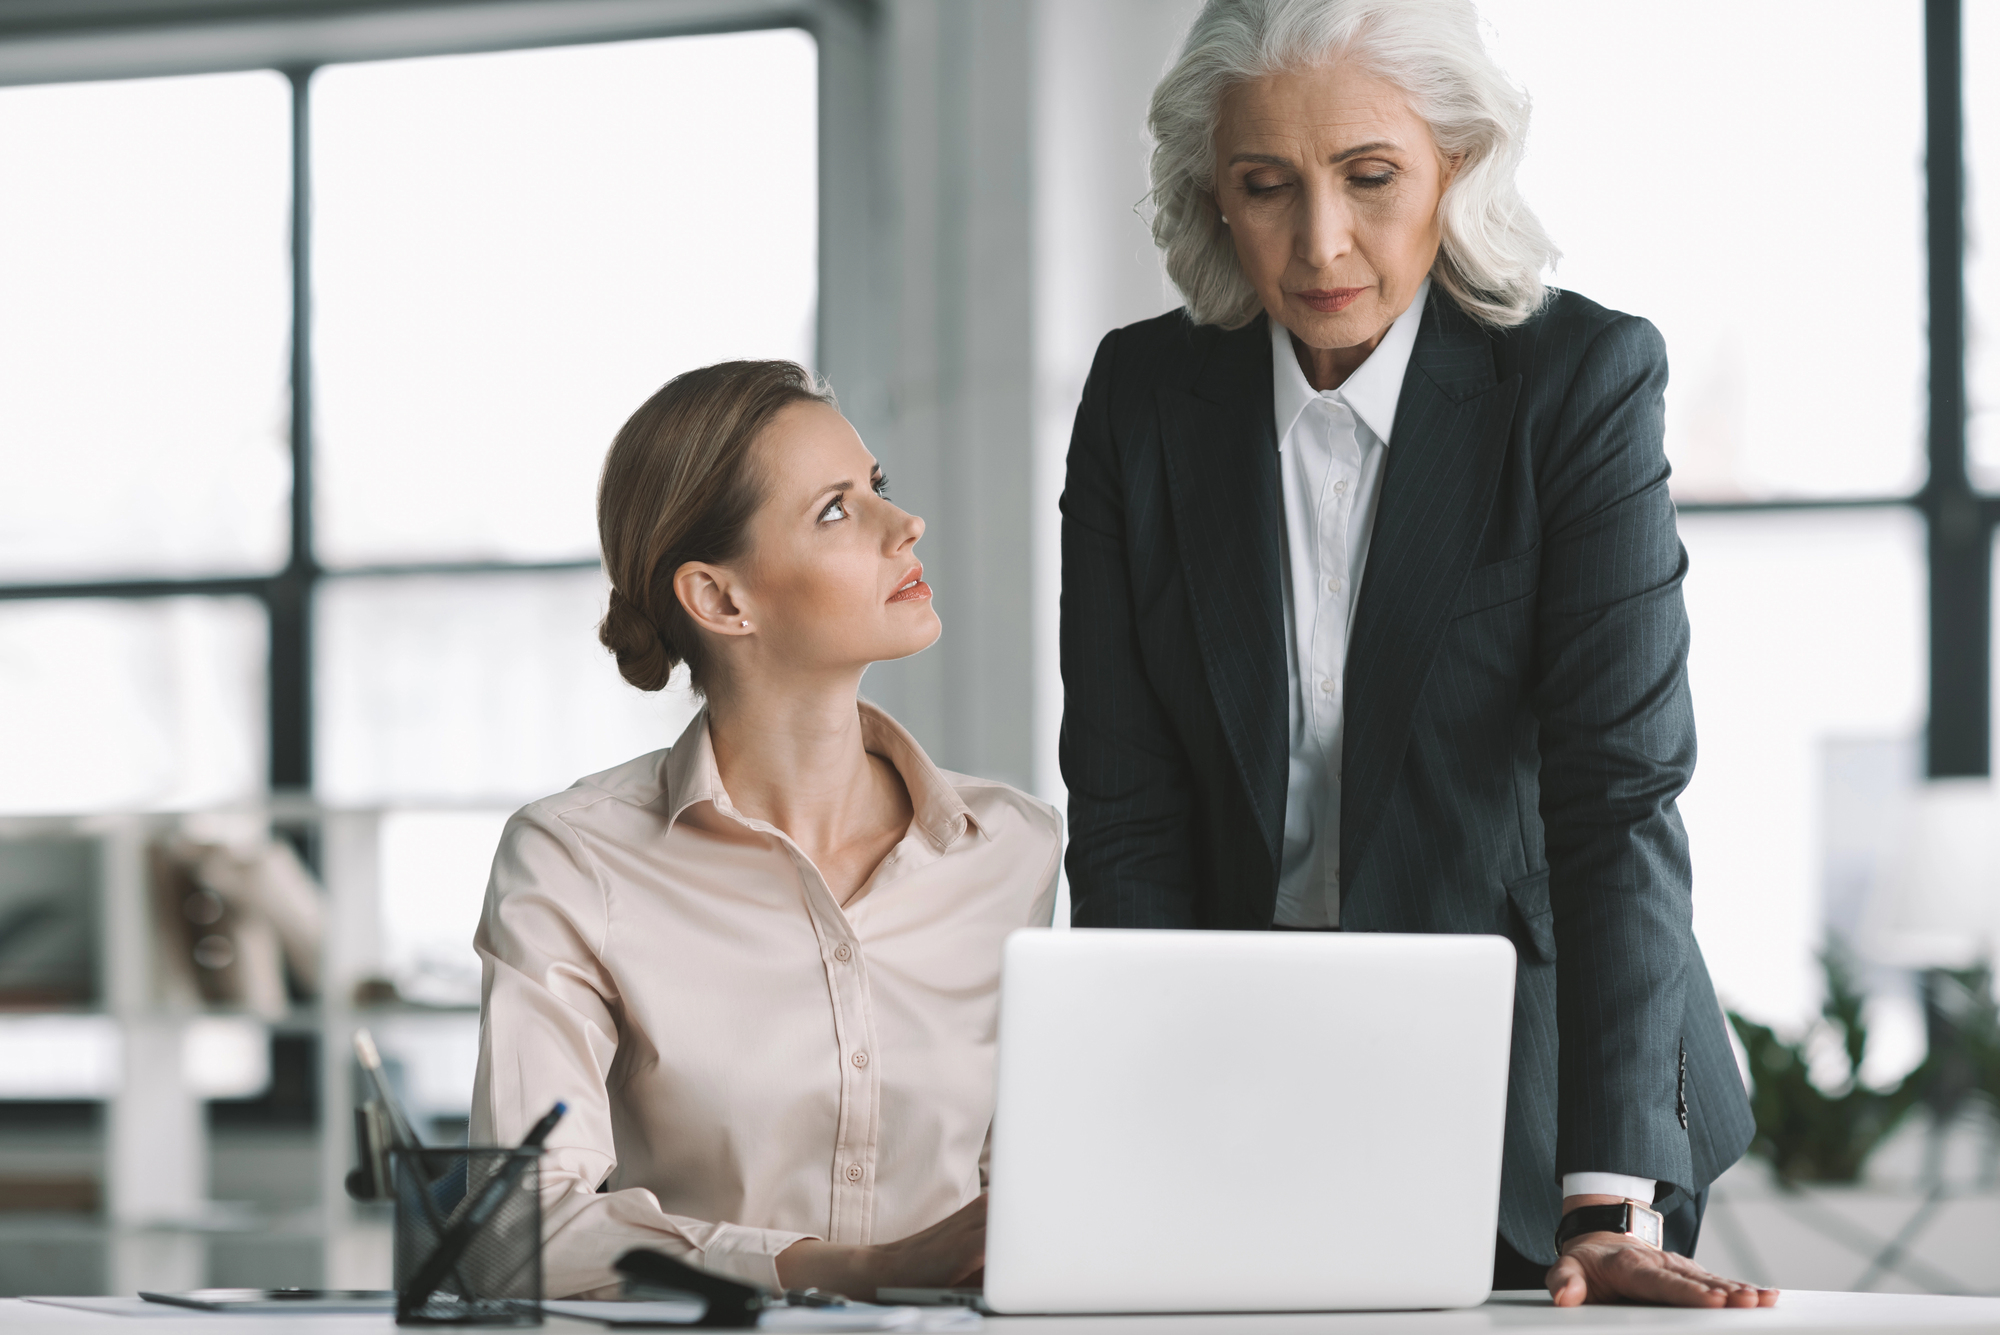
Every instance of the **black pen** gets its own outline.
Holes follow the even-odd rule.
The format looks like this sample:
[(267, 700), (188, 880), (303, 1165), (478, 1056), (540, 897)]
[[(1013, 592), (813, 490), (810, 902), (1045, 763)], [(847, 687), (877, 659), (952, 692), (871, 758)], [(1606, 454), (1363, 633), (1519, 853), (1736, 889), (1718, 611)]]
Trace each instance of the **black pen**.
[[(478, 1233), (497, 1212), (531, 1160), (530, 1156), (514, 1156), (490, 1179), (466, 1213), (444, 1235), (398, 1299), (399, 1319), (423, 1308)], [(560, 1101), (529, 1130), (520, 1147), (524, 1150), (538, 1150), (567, 1109)]]

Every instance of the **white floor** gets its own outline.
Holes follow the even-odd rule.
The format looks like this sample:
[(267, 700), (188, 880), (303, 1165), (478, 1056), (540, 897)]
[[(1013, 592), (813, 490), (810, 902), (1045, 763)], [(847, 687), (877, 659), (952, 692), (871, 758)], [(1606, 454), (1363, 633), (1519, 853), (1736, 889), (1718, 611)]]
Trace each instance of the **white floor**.
[(1928, 1127), (1919, 1114), (1870, 1160), (1865, 1183), (1850, 1187), (1815, 1186), (1782, 1190), (1760, 1160), (1744, 1159), (1714, 1184), (1696, 1258), (1718, 1273), (1786, 1288), (1897, 1293), (2000, 1294), (2000, 1183), (1993, 1174), (1994, 1129), (1990, 1121), (1966, 1118), (1945, 1140), (1941, 1159), (1943, 1190), (1927, 1185)]

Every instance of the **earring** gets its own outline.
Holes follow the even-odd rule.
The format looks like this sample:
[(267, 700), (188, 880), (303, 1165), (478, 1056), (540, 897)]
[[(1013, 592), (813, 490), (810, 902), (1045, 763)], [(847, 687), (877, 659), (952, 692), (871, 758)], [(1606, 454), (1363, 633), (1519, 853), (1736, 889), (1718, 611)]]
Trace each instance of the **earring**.
[(743, 628), (748, 628), (750, 624), (747, 620), (744, 620), (740, 623)]
[(1225, 215), (1219, 215), (1221, 223), (1227, 227), (1229, 221)]

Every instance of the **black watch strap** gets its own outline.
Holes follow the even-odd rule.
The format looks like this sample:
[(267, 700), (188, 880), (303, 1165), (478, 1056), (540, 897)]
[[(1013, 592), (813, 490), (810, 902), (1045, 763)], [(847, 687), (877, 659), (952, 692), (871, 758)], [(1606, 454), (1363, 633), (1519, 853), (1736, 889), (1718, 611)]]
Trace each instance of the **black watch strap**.
[(1555, 1244), (1558, 1251), (1571, 1239), (1588, 1233), (1605, 1232), (1629, 1235), (1658, 1249), (1664, 1249), (1663, 1218), (1660, 1213), (1635, 1201), (1627, 1200), (1619, 1203), (1581, 1206), (1563, 1216), (1556, 1231)]

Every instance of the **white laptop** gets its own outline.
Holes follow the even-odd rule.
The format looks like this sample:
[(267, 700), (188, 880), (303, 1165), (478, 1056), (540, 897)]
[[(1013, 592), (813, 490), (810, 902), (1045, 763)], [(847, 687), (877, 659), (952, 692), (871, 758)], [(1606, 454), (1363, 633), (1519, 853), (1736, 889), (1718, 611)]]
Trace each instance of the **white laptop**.
[(1005, 944), (984, 1306), (1001, 1313), (1161, 1312), (1441, 1308), (1479, 1305), (1489, 1294), (1498, 1207), (1515, 966), (1512, 944), (1495, 936), (1084, 930), (1016, 932)]

